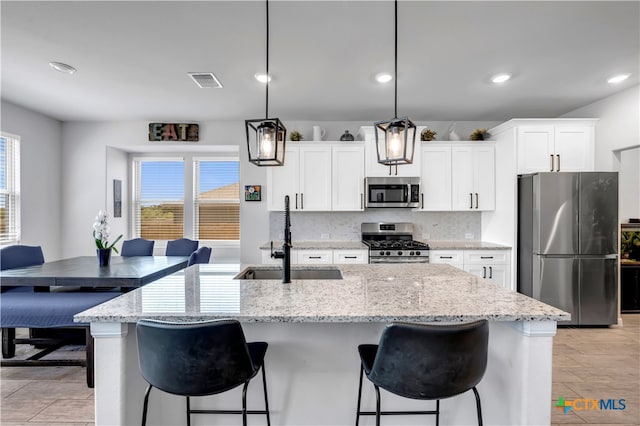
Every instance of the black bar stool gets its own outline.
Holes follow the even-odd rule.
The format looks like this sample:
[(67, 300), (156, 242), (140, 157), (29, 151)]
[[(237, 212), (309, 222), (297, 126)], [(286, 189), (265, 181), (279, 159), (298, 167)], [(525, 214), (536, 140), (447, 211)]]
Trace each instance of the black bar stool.
[[(361, 360), (360, 381), (357, 406), (356, 426), (358, 426), (361, 415), (376, 415), (376, 426), (380, 425), (380, 415), (436, 415), (436, 426), (439, 425), (439, 404), (441, 399), (452, 397), (470, 390), (474, 391), (479, 425), (482, 425), (481, 402), (476, 386), (481, 380), (486, 370), (488, 346), (488, 323), (485, 319), (469, 323), (452, 325), (443, 325), (396, 323), (387, 326), (381, 336), (379, 345), (367, 344), (360, 345), (358, 349)], [(402, 397), (423, 400), (436, 400), (436, 409), (427, 411), (381, 411), (379, 387)], [(376, 412), (361, 411), (361, 403), (363, 372), (373, 384), (376, 394)]]
[[(142, 426), (146, 424), (148, 401), (151, 388), (155, 387), (165, 392), (186, 397), (187, 425), (190, 425), (190, 414), (243, 414), (243, 425), (247, 425), (247, 414), (265, 414), (269, 426), (270, 421), (264, 363), (264, 359), (268, 346), (267, 342), (257, 342), (247, 343), (240, 323), (235, 320), (220, 320), (192, 323), (174, 323), (146, 320), (141, 320), (136, 325), (140, 369), (144, 378), (149, 384), (145, 394), (142, 419)], [(243, 384), (242, 410), (191, 410), (190, 405), (190, 397), (218, 394), (235, 388)], [(246, 410), (246, 395), (248, 384), (261, 368), (265, 403), (265, 410)]]

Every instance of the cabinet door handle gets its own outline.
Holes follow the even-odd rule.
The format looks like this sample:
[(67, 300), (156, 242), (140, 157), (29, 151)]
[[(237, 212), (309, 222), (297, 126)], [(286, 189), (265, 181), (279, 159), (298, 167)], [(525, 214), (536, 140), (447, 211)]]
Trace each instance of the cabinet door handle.
[(392, 174), (392, 167), (393, 166), (389, 165), (389, 176), (393, 175)]
[(491, 256), (482, 256), (479, 258), (484, 259), (492, 259), (495, 257)]
[(421, 193), (421, 208), (424, 209), (424, 193)]
[(360, 196), (361, 205), (360, 209), (363, 210), (364, 208), (363, 193), (361, 193)]
[(302, 193), (300, 194), (301, 204), (301, 209), (304, 209), (304, 194)]
[(395, 167), (395, 174), (397, 177), (398, 173), (398, 165), (396, 162)]
[(468, 208), (472, 209), (473, 207), (473, 195), (472, 193), (468, 193), (470, 194), (470, 207)]
[(489, 278), (492, 279), (492, 268), (490, 265), (489, 270)]
[(479, 197), (478, 193), (475, 193), (476, 199), (475, 208), (478, 209), (478, 205), (479, 201), (478, 202)]
[(439, 256), (440, 259), (451, 259), (454, 257), (450, 256)]
[(357, 256), (344, 256), (345, 259), (357, 259)]
[(554, 170), (554, 157), (552, 153), (550, 156), (550, 172), (553, 172)]
[(560, 155), (558, 155), (560, 154), (556, 155), (557, 159), (557, 171), (560, 172)]
[(296, 199), (295, 204), (295, 208), (297, 211), (298, 207), (298, 193), (296, 193), (295, 198)]
[(486, 278), (486, 267), (483, 266), (483, 274), (482, 278)]

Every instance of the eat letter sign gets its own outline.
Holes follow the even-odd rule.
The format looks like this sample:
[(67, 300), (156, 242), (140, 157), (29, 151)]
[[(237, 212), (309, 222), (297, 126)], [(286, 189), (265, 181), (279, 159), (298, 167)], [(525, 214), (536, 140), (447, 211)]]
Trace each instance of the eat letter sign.
[(199, 124), (177, 123), (149, 123), (149, 141), (199, 141)]

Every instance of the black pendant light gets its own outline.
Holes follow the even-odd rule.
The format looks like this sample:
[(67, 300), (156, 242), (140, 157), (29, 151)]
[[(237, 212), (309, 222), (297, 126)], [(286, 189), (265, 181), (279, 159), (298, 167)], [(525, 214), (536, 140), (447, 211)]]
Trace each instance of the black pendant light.
[(286, 129), (281, 121), (277, 118), (269, 118), (268, 110), (269, 76), (269, 2), (266, 0), (266, 96), (265, 119), (257, 119), (245, 120), (249, 161), (258, 166), (284, 166)]
[(395, 50), (394, 57), (395, 61), (394, 80), (394, 118), (390, 120), (374, 122), (374, 127), (378, 159), (378, 163), (391, 166), (405, 164), (412, 164), (415, 145), (416, 127), (414, 123), (407, 117), (398, 118), (397, 113), (397, 52), (398, 48), (397, 35), (397, 0), (395, 2)]

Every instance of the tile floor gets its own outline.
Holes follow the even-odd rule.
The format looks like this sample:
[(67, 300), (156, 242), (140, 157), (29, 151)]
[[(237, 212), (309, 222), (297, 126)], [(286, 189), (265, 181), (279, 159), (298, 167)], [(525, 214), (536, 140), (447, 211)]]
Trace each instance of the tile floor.
[[(580, 398), (597, 399), (625, 399), (627, 409), (612, 411), (584, 411), (570, 410), (566, 415), (560, 408), (552, 408), (552, 425), (586, 424), (611, 425), (640, 425), (640, 314), (623, 315), (623, 327), (605, 328), (560, 328), (554, 342), (553, 406), (561, 396), (567, 401)], [(0, 424), (4, 426), (93, 426), (93, 390), (86, 387), (84, 369), (80, 367), (11, 367), (0, 370), (1, 381)]]

